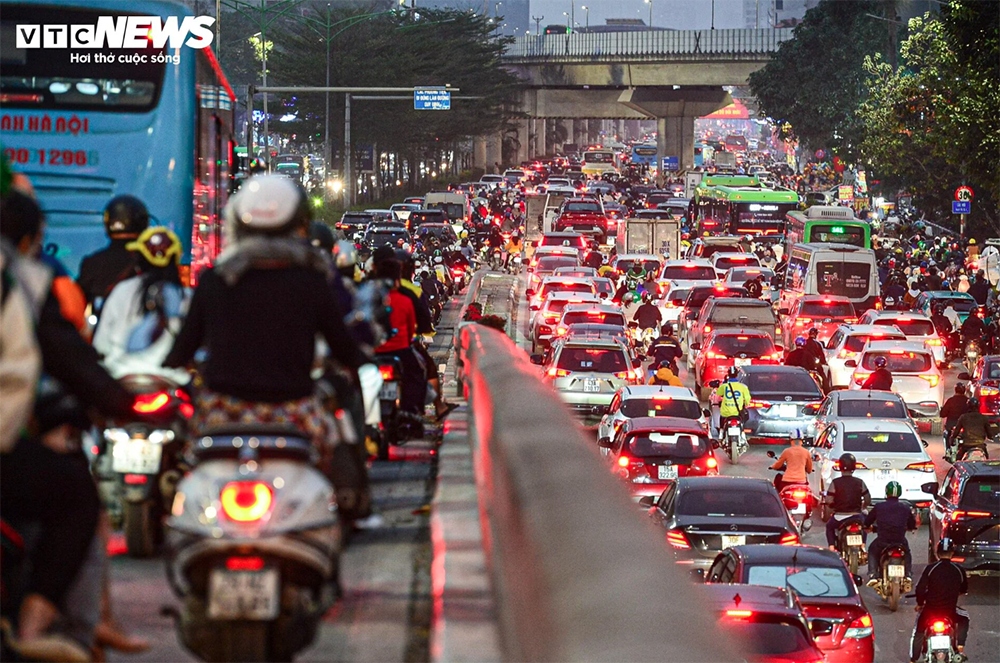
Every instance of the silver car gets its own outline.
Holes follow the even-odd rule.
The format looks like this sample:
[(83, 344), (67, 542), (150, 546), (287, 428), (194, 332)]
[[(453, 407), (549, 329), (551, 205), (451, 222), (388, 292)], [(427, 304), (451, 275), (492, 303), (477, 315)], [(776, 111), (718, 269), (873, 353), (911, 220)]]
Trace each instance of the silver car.
[(836, 421), (855, 418), (872, 419), (891, 419), (905, 421), (915, 425), (904, 400), (898, 393), (886, 391), (852, 391), (838, 390), (831, 393), (819, 404), (814, 426), (817, 436)]
[[(806, 370), (800, 367), (762, 365), (740, 367), (737, 381), (747, 385), (751, 395), (751, 400), (746, 425), (748, 439), (761, 438), (790, 438), (798, 429), (806, 440), (814, 438), (813, 414), (823, 395), (819, 386)], [(712, 411), (717, 413), (717, 404)]]

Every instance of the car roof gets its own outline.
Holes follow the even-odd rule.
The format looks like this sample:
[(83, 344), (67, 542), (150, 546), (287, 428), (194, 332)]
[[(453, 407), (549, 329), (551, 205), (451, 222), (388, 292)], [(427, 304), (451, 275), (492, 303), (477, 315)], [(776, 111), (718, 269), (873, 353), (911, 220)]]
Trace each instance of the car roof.
[(677, 481), (678, 489), (692, 488), (713, 488), (733, 490), (748, 490), (756, 492), (766, 492), (771, 493), (774, 489), (772, 482), (765, 479), (729, 476), (706, 476), (704, 477), (680, 477)]
[(582, 284), (593, 285), (589, 277), (573, 277), (562, 275), (547, 275), (542, 278), (541, 285), (556, 283), (563, 285)]
[(598, 300), (592, 303), (575, 303), (567, 305), (564, 309), (563, 313), (577, 312), (582, 311), (598, 311), (602, 313), (621, 313), (622, 311), (619, 307), (607, 304), (600, 303), (602, 300)]
[(738, 298), (728, 297), (716, 297), (705, 301), (711, 301), (717, 306), (746, 306), (764, 308), (771, 308), (771, 302), (762, 300), (742, 297)]
[(616, 260), (620, 262), (626, 260), (655, 260), (662, 263), (664, 259), (660, 255), (649, 253), (623, 253), (616, 256)]
[(585, 236), (580, 233), (564, 231), (553, 231), (549, 232), (542, 233), (542, 240), (549, 237), (566, 238), (582, 238)]
[(708, 435), (697, 420), (666, 416), (667, 417), (638, 417), (627, 419), (624, 425), (628, 431), (640, 430), (649, 431), (666, 430), (687, 433), (702, 436)]
[(782, 373), (793, 374), (791, 373), (808, 375), (808, 371), (802, 367), (796, 366), (774, 365), (752, 365), (740, 367), (740, 369), (743, 373), (748, 375), (761, 373), (766, 374)]
[(842, 569), (846, 568), (838, 552), (816, 546), (804, 545), (791, 546), (778, 544), (753, 544), (736, 546), (729, 548), (741, 557), (745, 562), (762, 564), (771, 563), (783, 563), (795, 561), (796, 564), (833, 567)]
[(921, 294), (930, 298), (943, 298), (966, 299), (975, 299), (967, 293), (947, 290), (936, 290), (934, 291), (925, 291)]
[(696, 397), (690, 389), (686, 387), (681, 387), (661, 385), (637, 385), (625, 387), (621, 390), (621, 395), (624, 401), (633, 398), (646, 398), (657, 395), (663, 395), (676, 399), (693, 400), (697, 401)]
[(722, 583), (708, 583), (697, 586), (707, 600), (715, 610), (735, 609), (750, 610), (800, 618), (802, 614), (800, 605), (794, 595), (785, 589), (766, 586)]
[(554, 291), (556, 292), (551, 292), (546, 295), (546, 301), (557, 300), (568, 300), (589, 298), (595, 302), (595, 303), (599, 301), (596, 295), (590, 293), (572, 292), (568, 292)]
[(708, 337), (713, 338), (718, 335), (721, 336), (743, 336), (764, 337), (771, 338), (771, 335), (764, 331), (757, 329), (744, 329), (735, 324), (731, 326), (715, 328), (710, 332)]
[(701, 258), (694, 258), (669, 260), (664, 262), (664, 267), (671, 266), (679, 266), (692, 265), (713, 267), (714, 268), (712, 263), (709, 259)]
[(746, 260), (750, 260), (752, 258), (756, 259), (756, 255), (754, 254), (743, 252), (736, 252), (720, 251), (712, 254), (709, 260), (714, 260), (720, 257), (739, 258)]
[(920, 312), (906, 311), (884, 311), (875, 311), (874, 319), (892, 318), (901, 319), (913, 319), (930, 321), (930, 317)]
[(805, 301), (836, 302), (841, 303), (845, 302), (850, 303), (851, 301), (848, 297), (844, 296), (832, 295), (808, 294), (800, 296), (800, 301)]
[(905, 419), (873, 418), (860, 417), (835, 420), (834, 424), (841, 426), (845, 432), (868, 432), (872, 431), (891, 432), (911, 432), (916, 433), (916, 429)]
[(860, 400), (883, 399), (893, 399), (905, 403), (900, 395), (895, 392), (884, 390), (842, 390), (831, 391), (827, 396), (834, 400)]
[(1000, 460), (987, 460), (985, 461), (959, 461), (954, 464), (955, 468), (961, 470), (970, 475), (977, 476), (990, 475), (988, 476), (1000, 475)]
[(621, 349), (627, 351), (621, 340), (612, 334), (603, 331), (597, 334), (592, 333), (574, 334), (569, 336), (563, 337), (561, 345), (563, 347), (569, 345), (587, 347), (600, 346), (615, 349)]
[(869, 340), (865, 346), (862, 352), (889, 352), (895, 349), (899, 349), (907, 351), (918, 352), (929, 354), (930, 352), (921, 341), (886, 340), (878, 341)]
[(900, 336), (905, 337), (901, 330), (893, 326), (868, 324), (840, 324), (839, 329), (847, 331), (851, 335), (872, 334), (878, 332), (895, 334)]

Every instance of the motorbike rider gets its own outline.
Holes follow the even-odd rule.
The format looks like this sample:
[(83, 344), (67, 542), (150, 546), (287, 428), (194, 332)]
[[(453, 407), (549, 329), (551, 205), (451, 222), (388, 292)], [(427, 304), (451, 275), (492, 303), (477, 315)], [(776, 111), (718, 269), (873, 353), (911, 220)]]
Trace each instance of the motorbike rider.
[(993, 437), (996, 432), (994, 427), (986, 416), (980, 412), (980, 403), (977, 397), (968, 398), (967, 411), (959, 417), (956, 423), (952, 439), (960, 441), (955, 453), (957, 458), (966, 451), (977, 447), (982, 449), (985, 455), (987, 440)]
[(684, 386), (681, 380), (674, 372), (671, 362), (667, 361), (662, 361), (657, 365), (657, 369), (653, 376), (652, 375), (648, 382), (649, 385), (659, 385), (680, 387)]
[(965, 383), (957, 383), (955, 387), (955, 393), (945, 401), (940, 411), (940, 417), (944, 420), (945, 440), (949, 440), (953, 430), (956, 426), (958, 419), (968, 411), (968, 405), (969, 397), (967, 396)]
[(876, 369), (866, 380), (862, 385), (862, 389), (891, 391), (893, 380), (891, 373), (887, 369), (887, 360), (883, 357), (879, 356), (874, 359), (874, 364)]
[(652, 301), (652, 296), (649, 292), (642, 294), (642, 303), (634, 312), (633, 319), (641, 330), (658, 329), (662, 323), (662, 314), (659, 308)]
[(897, 481), (889, 481), (886, 485), (886, 500), (875, 505), (869, 512), (864, 521), (864, 526), (871, 530), (873, 525), (878, 537), (869, 545), (868, 556), (869, 586), (874, 587), (881, 582), (880, 572), (881, 554), (888, 546), (899, 545), (905, 549), (905, 591), (909, 591), (908, 585), (911, 581), (911, 555), (906, 538), (906, 532), (917, 529), (915, 516), (909, 504), (899, 501), (903, 489)]
[(630, 291), (635, 291), (646, 279), (646, 271), (639, 260), (633, 262), (631, 268), (625, 273), (624, 278), (625, 288)]
[(748, 279), (742, 286), (747, 290), (748, 297), (756, 299), (760, 298), (763, 292), (763, 275), (758, 274), (756, 277)]
[(969, 286), (968, 294), (972, 296), (980, 307), (985, 305), (991, 288), (990, 283), (987, 279), (984, 270), (981, 269), (976, 272), (975, 281)]
[(661, 327), (661, 335), (654, 340), (647, 353), (650, 358), (658, 365), (665, 361), (670, 363), (672, 367), (676, 365), (677, 360), (681, 357), (683, 353), (679, 343), (674, 334), (671, 324), (667, 323)]
[(736, 380), (739, 374), (738, 369), (734, 366), (729, 368), (725, 379), (716, 390), (716, 395), (720, 403), (720, 426), (729, 418), (738, 418), (741, 423), (745, 420), (746, 412), (751, 400), (751, 394), (749, 388), (743, 383)]
[[(845, 453), (840, 456), (838, 464), (841, 475), (832, 481), (826, 492), (825, 502), (832, 515), (826, 524), (826, 537), (829, 548), (835, 551), (837, 530), (853, 522), (864, 523), (863, 510), (872, 503), (870, 494), (864, 481), (853, 475), (857, 465), (855, 456), (850, 453)], [(866, 534), (862, 529), (862, 540), (866, 543)]]
[(135, 241), (126, 245), (128, 249), (137, 253), (136, 275), (118, 283), (108, 296), (102, 309), (102, 315), (93, 339), (94, 348), (103, 356), (103, 363), (116, 379), (129, 374), (150, 374), (161, 375), (182, 386), (189, 381), (189, 374), (184, 370), (162, 368), (161, 364), (172, 346), (174, 337), (179, 330), (187, 307), (189, 295), (181, 285), (179, 267), (182, 248), (179, 238), (166, 227), (154, 226), (143, 231)]
[(982, 317), (985, 314), (981, 306), (970, 313), (960, 328), (963, 348), (967, 348), (972, 341), (979, 342), (986, 333), (987, 329)]
[(803, 445), (801, 429), (797, 429), (792, 433), (789, 445), (769, 468), (773, 470), (779, 470), (784, 469), (783, 475), (775, 475), (774, 480), (775, 488), (780, 492), (786, 485), (795, 484), (802, 484), (808, 486), (808, 476), (813, 470), (812, 454)]
[(952, 321), (945, 314), (945, 308), (943, 304), (938, 304), (934, 306), (931, 320), (940, 338), (947, 340), (951, 335), (953, 331)]
[(785, 359), (784, 365), (801, 367), (809, 371), (814, 371), (818, 370), (817, 363), (812, 353), (806, 348), (807, 340), (804, 336), (797, 336), (794, 341), (795, 349), (790, 352)]
[(83, 258), (80, 267), (78, 282), (83, 290), (89, 304), (94, 304), (96, 300), (107, 297), (117, 283), (134, 275), (137, 254), (126, 248), (127, 243), (134, 241), (149, 225), (149, 213), (142, 201), (132, 195), (120, 195), (111, 199), (104, 208), (103, 219), (105, 231), (111, 243), (106, 247)]
[(968, 612), (958, 607), (959, 596), (968, 593), (968, 580), (964, 569), (952, 561), (954, 545), (950, 537), (945, 536), (937, 544), (936, 555), (939, 560), (925, 567), (915, 589), (918, 613), (911, 641), (911, 662), (917, 662), (923, 652), (925, 641), (924, 635), (929, 625), (936, 619), (950, 619), (955, 625), (957, 650), (961, 661), (965, 660), (964, 651), (970, 624)]
[(514, 255), (521, 255), (523, 250), (523, 241), (519, 232), (514, 232), (504, 247), (504, 251), (503, 266), (505, 269), (511, 266)]

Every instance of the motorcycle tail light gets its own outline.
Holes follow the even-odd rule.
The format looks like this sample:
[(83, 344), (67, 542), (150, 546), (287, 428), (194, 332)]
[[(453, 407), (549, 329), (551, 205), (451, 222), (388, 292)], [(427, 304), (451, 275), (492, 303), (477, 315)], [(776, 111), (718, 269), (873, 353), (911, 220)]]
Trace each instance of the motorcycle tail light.
[(234, 481), (226, 484), (220, 494), (220, 501), (224, 514), (232, 521), (244, 523), (259, 520), (269, 511), (273, 501), (272, 489), (266, 483), (259, 481)]
[(249, 557), (230, 557), (226, 559), (225, 565), (227, 570), (234, 571), (258, 571), (264, 568), (264, 560), (262, 557), (253, 556)]
[(805, 500), (809, 495), (809, 491), (802, 489), (796, 489), (792, 491), (792, 496), (797, 502), (801, 502)]
[(393, 365), (383, 365), (379, 367), (379, 371), (381, 376), (384, 381), (393, 381), (395, 378), (395, 370)]
[(141, 414), (149, 414), (156, 413), (166, 408), (170, 401), (170, 395), (166, 392), (155, 392), (157, 393), (141, 394), (136, 395), (132, 407), (135, 412)]
[(852, 523), (847, 526), (847, 530), (849, 533), (856, 534), (860, 533), (863, 529), (859, 523)]
[(124, 483), (128, 485), (139, 485), (146, 484), (149, 478), (145, 475), (139, 474), (124, 474)]
[(948, 628), (947, 622), (940, 620), (935, 620), (931, 625), (931, 631), (936, 634), (941, 634), (946, 632)]

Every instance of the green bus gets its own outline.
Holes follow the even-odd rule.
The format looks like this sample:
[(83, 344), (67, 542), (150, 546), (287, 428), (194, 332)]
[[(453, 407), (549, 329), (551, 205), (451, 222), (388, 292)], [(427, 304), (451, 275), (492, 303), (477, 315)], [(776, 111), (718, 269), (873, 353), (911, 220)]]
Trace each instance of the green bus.
[(770, 189), (763, 187), (756, 176), (736, 175), (709, 175), (704, 177), (696, 189), (691, 204), (691, 212), (697, 221), (699, 234), (728, 235), (779, 235), (783, 233), (787, 213), (799, 207), (799, 197), (795, 192), (787, 189)]
[(856, 218), (851, 208), (840, 206), (812, 206), (803, 212), (795, 210), (787, 212), (785, 227), (785, 248), (787, 252), (795, 244), (821, 242), (847, 244), (861, 248), (872, 249), (871, 228), (867, 221)]

